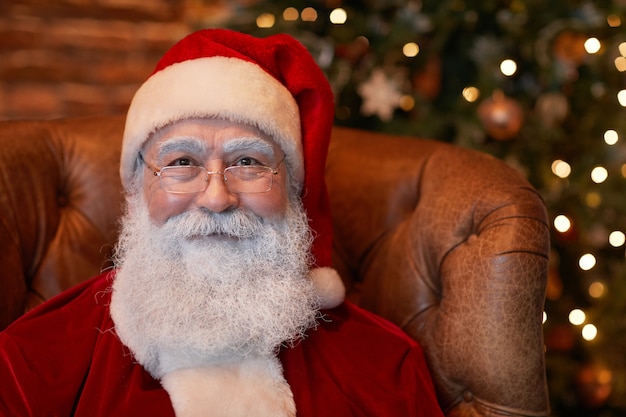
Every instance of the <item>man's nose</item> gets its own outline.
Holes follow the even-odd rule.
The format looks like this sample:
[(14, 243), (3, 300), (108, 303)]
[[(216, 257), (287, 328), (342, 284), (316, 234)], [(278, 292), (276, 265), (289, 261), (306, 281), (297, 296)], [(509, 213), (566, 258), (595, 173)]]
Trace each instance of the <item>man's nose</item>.
[(238, 195), (230, 191), (227, 187), (223, 172), (209, 172), (207, 180), (208, 182), (206, 190), (200, 193), (196, 197), (195, 202), (198, 207), (202, 207), (217, 213), (225, 211), (238, 206), (239, 200)]

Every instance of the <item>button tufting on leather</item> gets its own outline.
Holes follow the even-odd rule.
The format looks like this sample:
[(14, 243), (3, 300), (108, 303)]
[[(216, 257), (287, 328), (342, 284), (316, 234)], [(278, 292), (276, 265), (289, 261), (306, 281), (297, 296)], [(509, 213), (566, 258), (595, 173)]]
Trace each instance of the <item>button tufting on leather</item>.
[(60, 207), (65, 207), (67, 206), (69, 202), (68, 197), (64, 194), (58, 194), (57, 197), (57, 205)]
[(465, 391), (463, 395), (464, 401), (467, 402), (472, 402), (474, 399), (473, 394), (469, 391)]

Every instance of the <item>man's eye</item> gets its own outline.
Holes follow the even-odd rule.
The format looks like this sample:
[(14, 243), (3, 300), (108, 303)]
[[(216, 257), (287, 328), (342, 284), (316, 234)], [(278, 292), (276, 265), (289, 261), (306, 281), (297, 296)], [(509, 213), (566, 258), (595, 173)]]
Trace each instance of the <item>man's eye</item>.
[(238, 166), (248, 166), (263, 165), (261, 162), (254, 158), (250, 157), (242, 157), (237, 160), (233, 165)]
[(191, 159), (189, 158), (178, 158), (169, 163), (168, 166), (189, 166), (194, 165)]

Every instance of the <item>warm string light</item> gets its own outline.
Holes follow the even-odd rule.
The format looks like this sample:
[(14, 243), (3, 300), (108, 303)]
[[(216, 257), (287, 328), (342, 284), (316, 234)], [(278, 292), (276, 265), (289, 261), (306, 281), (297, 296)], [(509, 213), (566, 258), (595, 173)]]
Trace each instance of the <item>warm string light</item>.
[(601, 166), (597, 166), (592, 169), (592, 170), (590, 175), (593, 182), (597, 184), (603, 183), (603, 182), (607, 180), (608, 176), (608, 170), (605, 168)]
[(501, 62), (500, 67), (500, 71), (506, 76), (513, 76), (517, 71), (517, 64), (514, 60), (510, 59), (506, 59)]
[(347, 20), (347, 13), (344, 9), (340, 8), (335, 8), (330, 14), (329, 18), (331, 22), (331, 23), (339, 25), (341, 24), (345, 24)]
[(298, 10), (296, 8), (292, 7), (287, 7), (283, 12), (283, 19), (286, 21), (297, 21), (300, 15)]
[(592, 37), (587, 39), (584, 43), (584, 47), (587, 53), (591, 54), (595, 54), (599, 52), (601, 48), (601, 44), (599, 40), (594, 37)]
[(598, 331), (596, 326), (590, 323), (589, 323), (585, 325), (584, 325), (581, 332), (583, 338), (587, 341), (591, 341), (595, 339), (597, 337)]
[(568, 318), (571, 324), (576, 325), (580, 325), (584, 323), (586, 319), (586, 315), (583, 310), (579, 309), (575, 309), (571, 311), (570, 312)]
[(407, 57), (411, 58), (417, 56), (420, 50), (419, 46), (417, 43), (413, 42), (409, 42), (404, 45), (402, 49), (403, 54)]
[(275, 17), (273, 14), (269, 13), (264, 13), (260, 15), (259, 15), (256, 20), (257, 27), (262, 28), (270, 28), (274, 26), (275, 22)]
[(610, 245), (617, 248), (623, 246), (626, 242), (626, 235), (621, 231), (614, 231), (609, 234), (609, 239), (608, 237), (609, 243)]
[(462, 90), (462, 96), (466, 101), (471, 103), (477, 101), (480, 96), (480, 90), (477, 88), (473, 86), (468, 86)]
[(604, 132), (604, 140), (607, 145), (612, 146), (616, 144), (619, 140), (619, 136), (617, 132), (617, 131), (610, 129)]
[(571, 168), (570, 164), (562, 160), (558, 159), (553, 162), (551, 166), (551, 170), (554, 174), (560, 178), (564, 179), (568, 177), (571, 173)]
[(579, 258), (579, 262), (578, 262), (580, 269), (584, 271), (588, 271), (592, 269), (596, 266), (597, 261), (595, 256), (593, 254), (589, 253), (585, 253)]
[(596, 299), (601, 297), (605, 294), (606, 290), (605, 284), (599, 281), (595, 281), (589, 285), (588, 292), (591, 297)]
[(561, 215), (556, 216), (553, 223), (556, 230), (562, 233), (564, 233), (568, 232), (571, 228), (571, 220), (566, 216), (561, 214)]
[(302, 10), (301, 15), (301, 19), (306, 22), (314, 22), (317, 20), (318, 16), (317, 12), (314, 8), (310, 7), (307, 7)]
[(614, 64), (615, 64), (616, 69), (620, 72), (626, 72), (626, 57), (622, 56), (615, 58)]
[(618, 16), (613, 14), (608, 16), (607, 17), (607, 23), (610, 27), (614, 28), (622, 26), (621, 25), (621, 18)]

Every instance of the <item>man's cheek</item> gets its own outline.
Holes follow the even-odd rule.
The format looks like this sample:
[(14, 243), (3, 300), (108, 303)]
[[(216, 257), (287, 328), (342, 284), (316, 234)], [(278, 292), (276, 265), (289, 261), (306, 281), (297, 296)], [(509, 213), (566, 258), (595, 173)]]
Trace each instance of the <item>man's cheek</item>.
[(170, 218), (178, 215), (189, 209), (189, 205), (186, 199), (177, 198), (177, 196), (162, 192), (158, 192), (146, 197), (150, 217), (153, 222), (158, 225), (163, 225)]

